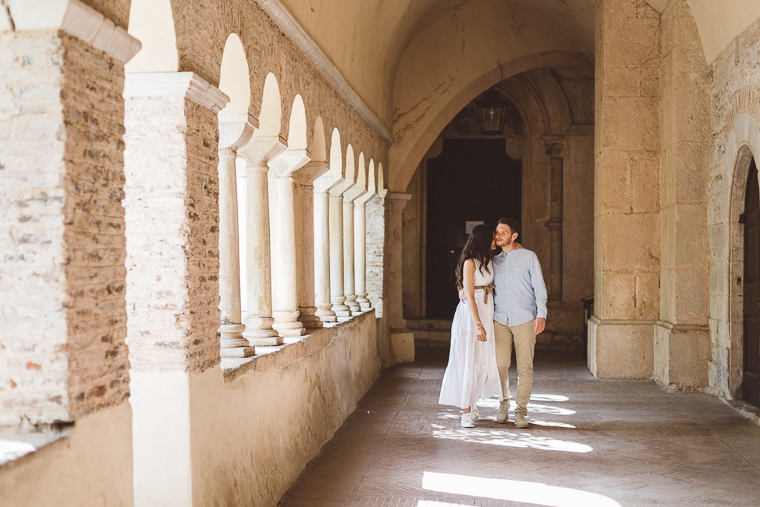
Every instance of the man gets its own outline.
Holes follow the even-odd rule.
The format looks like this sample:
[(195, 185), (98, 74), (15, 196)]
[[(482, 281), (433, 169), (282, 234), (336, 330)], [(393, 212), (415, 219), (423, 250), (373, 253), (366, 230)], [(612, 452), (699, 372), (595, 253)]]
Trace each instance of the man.
[(532, 388), (534, 352), (537, 334), (541, 333), (545, 328), (547, 293), (539, 261), (535, 253), (527, 249), (514, 247), (520, 232), (520, 226), (515, 220), (508, 218), (501, 218), (497, 226), (494, 237), (495, 245), (502, 250), (493, 260), (495, 289), (494, 306), (494, 322), (497, 364), (504, 395), (497, 416), (497, 422), (506, 423), (508, 418), (509, 400), (509, 387), (508, 370), (510, 366), (513, 343), (515, 348), (518, 376), (518, 385), (516, 398), (515, 425), (519, 428), (527, 428), (529, 425), (525, 418)]

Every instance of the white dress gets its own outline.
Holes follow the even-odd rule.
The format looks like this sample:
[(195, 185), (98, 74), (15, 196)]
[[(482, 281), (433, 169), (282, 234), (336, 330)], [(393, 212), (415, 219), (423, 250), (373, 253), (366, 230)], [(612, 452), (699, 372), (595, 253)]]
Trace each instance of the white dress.
[[(465, 408), (474, 406), (479, 397), (486, 398), (498, 395), (500, 402), (503, 398), (496, 358), (493, 317), (494, 309), (493, 294), (488, 295), (488, 303), (484, 302), (486, 292), (482, 289), (476, 289), (474, 295), (480, 319), (486, 331), (487, 341), (482, 342), (477, 339), (476, 325), (464, 300), (459, 302), (452, 324), (449, 361), (443, 379), (439, 400), (439, 404)], [(487, 272), (484, 268), (482, 274), (479, 268), (480, 264), (475, 260), (476, 268), (474, 278), (474, 286), (487, 286), (493, 282), (493, 265), (489, 263)]]

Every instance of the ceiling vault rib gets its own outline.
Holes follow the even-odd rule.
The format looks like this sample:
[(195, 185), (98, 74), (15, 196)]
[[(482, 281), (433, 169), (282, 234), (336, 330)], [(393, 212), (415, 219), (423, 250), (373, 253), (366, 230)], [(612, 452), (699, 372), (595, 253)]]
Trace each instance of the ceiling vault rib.
[(362, 118), (369, 123), (380, 136), (392, 146), (394, 139), (392, 133), (372, 111), (346, 80), (340, 71), (302, 27), (280, 0), (256, 0), (261, 7), (280, 28), (312, 61), (336, 88), (341, 95), (354, 107)]

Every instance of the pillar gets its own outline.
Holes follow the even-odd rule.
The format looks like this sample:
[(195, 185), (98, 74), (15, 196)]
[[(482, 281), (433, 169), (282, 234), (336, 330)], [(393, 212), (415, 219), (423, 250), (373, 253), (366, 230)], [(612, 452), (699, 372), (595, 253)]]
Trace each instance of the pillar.
[[(298, 303), (299, 319), (307, 330), (317, 329), (323, 326), (323, 316), (327, 317), (325, 310), (334, 316), (329, 308), (317, 307), (317, 287), (321, 286), (322, 294), (319, 302), (324, 306), (325, 301), (329, 304), (329, 283), (327, 279), (329, 267), (329, 252), (328, 248), (329, 226), (327, 219), (327, 209), (329, 205), (323, 191), (318, 206), (315, 194), (315, 180), (325, 174), (330, 167), (323, 161), (312, 161), (295, 173), (296, 191), (296, 263), (298, 286)], [(317, 217), (317, 207), (324, 212), (324, 216)], [(317, 228), (323, 229), (317, 233)]]
[(303, 336), (306, 332), (303, 323), (299, 320), (298, 295), (296, 226), (302, 229), (303, 224), (296, 224), (295, 217), (296, 202), (294, 173), (310, 161), (309, 157), (305, 150), (288, 150), (269, 163), (274, 177), (273, 186), (275, 195), (272, 209), (274, 210), (270, 229), (272, 240), (272, 283), (275, 288), (273, 292), (273, 328), (283, 337)]
[(220, 116), (220, 146), (224, 146), (219, 151), (219, 253), (220, 273), (219, 277), (220, 297), (219, 309), (221, 313), (220, 340), (220, 357), (249, 357), (255, 353), (255, 347), (249, 346), (248, 340), (241, 335), (246, 328), (242, 323), (241, 316), (239, 238), (236, 160), (238, 147), (247, 143), (255, 127), (251, 122), (235, 121), (224, 121)]
[(550, 216), (545, 225), (550, 232), (550, 271), (548, 293), (548, 299), (561, 301), (563, 297), (562, 292), (563, 264), (563, 165), (562, 153), (564, 142), (562, 136), (548, 136), (543, 138), (546, 144), (546, 152), (550, 157), (551, 170), (550, 199)]
[(328, 177), (329, 171), (322, 176), (315, 179), (314, 184), (314, 282), (316, 314), (323, 322), (332, 323), (337, 321), (337, 316), (332, 310), (330, 279), (330, 234), (329, 211), (329, 190), (342, 180)]
[[(660, 60), (660, 15), (643, 0), (598, 0), (596, 6), (596, 66), (594, 232), (595, 253), (594, 258), (594, 314), (588, 325), (588, 359), (590, 371), (599, 378), (652, 378), (654, 331), (659, 312), (660, 257), (659, 176), (660, 155), (659, 130), (660, 106), (659, 70)], [(640, 41), (633, 46), (631, 40)]]
[(698, 29), (687, 2), (680, 0), (669, 3), (661, 18), (663, 33), (672, 33), (673, 37), (662, 37), (661, 92), (661, 119), (660, 144), (661, 148), (660, 181), (661, 248), (660, 307), (659, 320), (655, 329), (654, 376), (660, 383), (687, 390), (700, 390), (709, 386), (711, 367), (716, 379), (723, 377), (716, 370), (727, 362), (718, 351), (714, 361), (709, 327), (711, 278), (708, 267), (710, 263), (709, 242), (705, 240), (704, 230), (708, 230), (708, 197), (711, 135), (710, 70), (704, 58)]
[(339, 322), (347, 321), (351, 315), (350, 308), (346, 303), (344, 280), (344, 249), (343, 244), (345, 232), (343, 222), (344, 215), (343, 204), (343, 193), (355, 184), (350, 180), (344, 180), (334, 186), (329, 192), (329, 242), (330, 264), (330, 285), (332, 308)]
[(406, 204), (411, 198), (411, 194), (391, 193), (388, 200), (388, 206), (387, 225), (389, 266), (388, 285), (388, 310), (390, 333), (390, 359), (392, 363), (414, 361), (414, 335), (408, 330), (403, 314), (403, 223), (402, 212)]
[[(4, 328), (0, 336), (0, 426), (14, 427), (72, 422), (101, 411), (125, 410), (128, 417), (129, 366), (126, 342), (127, 328), (124, 206), (122, 202), (124, 179), (124, 64), (138, 52), (140, 43), (98, 12), (76, 0), (45, 2), (5, 2), (0, 9), (0, 190), (2, 217), (0, 280), (0, 311)], [(114, 473), (115, 485), (93, 502), (130, 502), (131, 455), (115, 449), (96, 458)], [(103, 437), (113, 441), (131, 438), (131, 426), (104, 429)], [(42, 16), (41, 6), (52, 12)], [(41, 487), (30, 482), (24, 487)]]
[(372, 308), (371, 302), (368, 298), (367, 281), (367, 256), (366, 203), (377, 196), (375, 180), (374, 170), (371, 166), (368, 177), (367, 192), (354, 200), (354, 258), (356, 287), (356, 301), (360, 306), (361, 311), (365, 311)]
[(366, 193), (366, 174), (364, 171), (362, 158), (360, 156), (359, 172), (357, 176), (357, 182), (343, 194), (343, 217), (344, 279), (344, 285), (346, 300), (345, 304), (349, 307), (352, 314), (356, 314), (361, 313), (360, 305), (357, 300), (355, 281), (355, 233), (354, 220), (355, 210), (354, 201)]
[(238, 153), (247, 162), (246, 174), (247, 196), (246, 238), (247, 250), (246, 268), (247, 278), (247, 307), (244, 336), (253, 346), (281, 345), (284, 339), (271, 327), (274, 322), (272, 307), (272, 282), (270, 240), (269, 200), (268, 177), (269, 169), (268, 162), (285, 150), (287, 146), (278, 138), (254, 138)]

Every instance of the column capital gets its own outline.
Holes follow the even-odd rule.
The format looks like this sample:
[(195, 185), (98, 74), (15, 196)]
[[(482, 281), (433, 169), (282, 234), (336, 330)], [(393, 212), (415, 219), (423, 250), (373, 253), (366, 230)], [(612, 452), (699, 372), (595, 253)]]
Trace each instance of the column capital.
[(558, 135), (549, 135), (541, 137), (545, 144), (546, 154), (553, 158), (561, 158), (564, 147), (564, 136)]
[(249, 166), (258, 166), (267, 164), (287, 149), (287, 143), (282, 137), (278, 136), (256, 137), (254, 136), (247, 144), (238, 150), (238, 156), (244, 159)]
[(111, 57), (124, 63), (132, 59), (142, 47), (140, 41), (130, 35), (122, 27), (116, 27), (112, 21), (106, 18), (100, 13), (78, 0), (9, 0), (8, 9), (0, 8), (0, 32), (9, 31), (44, 30), (61, 30), (103, 51)]
[(311, 161), (310, 153), (304, 149), (292, 150), (288, 149), (272, 159), (268, 164), (272, 170), (275, 177), (281, 178), (288, 177), (293, 177), (293, 174)]
[(157, 72), (153, 73), (126, 73), (123, 98), (179, 96), (186, 98), (217, 113), (222, 110), (230, 100), (228, 96), (193, 72)]
[(325, 174), (326, 174), (329, 169), (329, 164), (325, 161), (311, 161), (295, 172), (294, 177), (296, 183), (302, 186), (311, 187), (315, 185), (315, 180)]
[(224, 148), (230, 148), (236, 151), (247, 144), (250, 140), (255, 130), (259, 125), (258, 120), (249, 114), (239, 115), (224, 115), (220, 113), (219, 118), (219, 144), (220, 150)]

